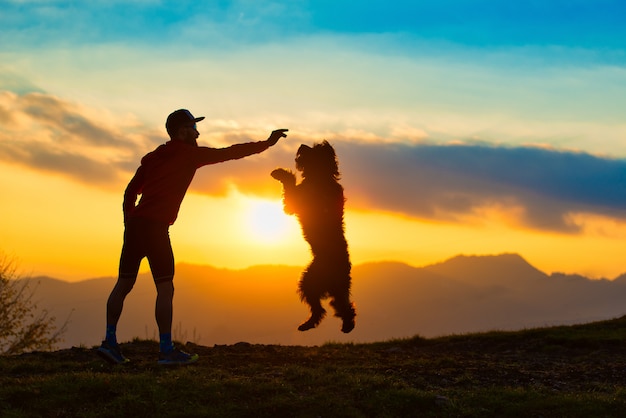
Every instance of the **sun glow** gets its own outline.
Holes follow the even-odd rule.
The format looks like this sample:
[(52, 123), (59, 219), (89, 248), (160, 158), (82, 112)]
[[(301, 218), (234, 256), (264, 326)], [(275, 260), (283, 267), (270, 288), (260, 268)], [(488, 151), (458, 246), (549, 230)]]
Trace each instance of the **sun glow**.
[(254, 198), (246, 198), (246, 207), (242, 226), (245, 230), (247, 236), (256, 241), (268, 244), (282, 242), (292, 235), (297, 225), (293, 216), (285, 215), (281, 202)]

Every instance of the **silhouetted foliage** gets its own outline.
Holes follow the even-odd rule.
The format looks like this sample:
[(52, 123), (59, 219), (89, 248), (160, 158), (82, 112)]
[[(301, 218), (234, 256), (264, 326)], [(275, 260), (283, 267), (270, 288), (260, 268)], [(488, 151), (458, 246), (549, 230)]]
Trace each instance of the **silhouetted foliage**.
[(54, 348), (55, 344), (61, 341), (61, 336), (66, 329), (67, 321), (58, 329), (55, 324), (55, 317), (49, 315), (47, 310), (39, 310), (33, 299), (36, 290), (30, 287), (31, 282), (18, 275), (15, 259), (0, 252), (0, 353), (5, 355), (18, 354), (33, 350), (49, 350)]

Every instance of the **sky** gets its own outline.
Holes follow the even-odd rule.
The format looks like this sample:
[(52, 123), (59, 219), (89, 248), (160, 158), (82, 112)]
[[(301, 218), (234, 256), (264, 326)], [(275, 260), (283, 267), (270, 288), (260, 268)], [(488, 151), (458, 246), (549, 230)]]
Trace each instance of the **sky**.
[(144, 154), (168, 140), (163, 123), (171, 111), (182, 107), (207, 118), (198, 124), (200, 145), (216, 147), (265, 139), (273, 129), (289, 128), (289, 136), (263, 154), (199, 169), (170, 233), (177, 261), (237, 269), (259, 264), (306, 265), (310, 256), (295, 219), (282, 213), (280, 185), (268, 175), (275, 167), (293, 168), (297, 146), (328, 140), (337, 151), (346, 197), (346, 233), (353, 263), (394, 260), (422, 267), (461, 254), (518, 253), (540, 270), (612, 278), (626, 272), (623, 256), (626, 240), (626, 5), (620, 0), (551, 0), (297, 1), (107, 1), (0, 0), (0, 247), (2, 251), (16, 257), (25, 273), (74, 280), (116, 275), (122, 240), (122, 193)]

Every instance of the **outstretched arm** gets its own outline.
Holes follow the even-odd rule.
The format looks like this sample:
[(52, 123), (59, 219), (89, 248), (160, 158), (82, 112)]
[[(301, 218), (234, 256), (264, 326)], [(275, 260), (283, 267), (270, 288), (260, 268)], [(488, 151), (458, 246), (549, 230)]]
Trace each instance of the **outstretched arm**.
[(261, 153), (277, 143), (279, 139), (287, 136), (286, 133), (289, 129), (280, 129), (272, 131), (267, 140), (263, 141), (236, 144), (225, 148), (220, 148), (198, 147), (195, 154), (198, 168), (205, 165), (243, 158), (254, 154)]

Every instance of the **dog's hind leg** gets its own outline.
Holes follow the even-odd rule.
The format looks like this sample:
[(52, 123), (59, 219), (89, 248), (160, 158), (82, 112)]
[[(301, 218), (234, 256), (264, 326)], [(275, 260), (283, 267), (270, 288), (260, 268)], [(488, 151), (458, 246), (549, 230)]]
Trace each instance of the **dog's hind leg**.
[(342, 319), (342, 326), (341, 331), (345, 333), (351, 332), (355, 327), (355, 322), (356, 312), (355, 308), (354, 303), (350, 302), (348, 295), (340, 297), (333, 297), (330, 303), (335, 311), (335, 316)]
[(309, 306), (311, 313), (310, 317), (298, 327), (298, 330), (305, 331), (317, 327), (327, 313), (321, 305), (322, 293), (318, 285), (319, 280), (316, 280), (315, 269), (314, 263), (312, 263), (303, 274), (299, 284), (299, 293), (301, 300)]
[(326, 312), (322, 306), (319, 298), (315, 299), (314, 297), (310, 299), (305, 297), (304, 300), (309, 306), (311, 311), (310, 317), (303, 323), (298, 327), (298, 330), (305, 331), (317, 327), (324, 317)]

